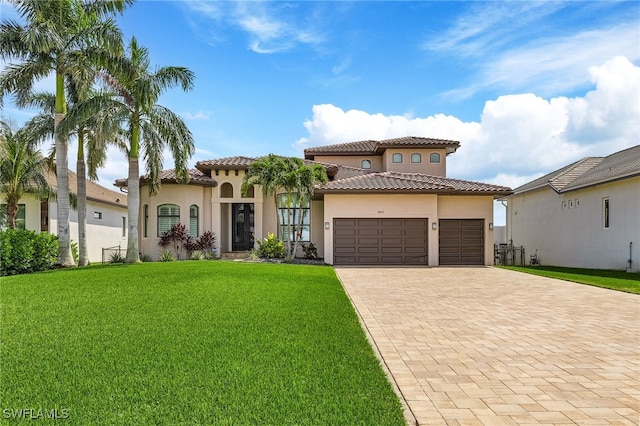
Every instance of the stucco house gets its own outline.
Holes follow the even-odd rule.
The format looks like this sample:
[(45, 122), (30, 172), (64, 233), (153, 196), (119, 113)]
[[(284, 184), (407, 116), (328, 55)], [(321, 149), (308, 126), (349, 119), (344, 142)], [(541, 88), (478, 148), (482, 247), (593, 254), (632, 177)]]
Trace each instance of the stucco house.
[[(511, 194), (511, 189), (501, 186), (446, 178), (446, 161), (460, 146), (460, 142), (419, 137), (404, 137), (379, 141), (369, 140), (305, 149), (305, 162), (324, 165), (330, 182), (315, 187), (315, 195), (308, 208), (295, 212), (304, 216), (301, 232), (301, 241), (313, 243), (326, 263), (337, 265), (487, 265), (493, 264), (493, 199)], [(245, 197), (241, 192), (242, 181), (247, 168), (255, 159), (240, 156), (198, 162), (189, 172), (191, 179), (188, 184), (177, 184), (174, 170), (161, 171), (161, 190), (154, 196), (149, 196), (146, 186), (146, 176), (141, 176), (140, 237), (140, 252), (157, 259), (162, 249), (159, 245), (160, 235), (176, 223), (184, 223), (194, 237), (208, 230), (216, 234), (219, 253), (242, 252), (250, 249), (270, 232), (283, 237), (283, 214), (277, 212), (273, 197), (264, 197), (260, 188), (250, 188)], [(116, 186), (126, 187), (127, 179), (116, 180)]]
[[(86, 224), (88, 259), (93, 263), (102, 262), (102, 248), (111, 247), (120, 245), (126, 249), (127, 233), (126, 219), (127, 215), (127, 197), (124, 193), (107, 189), (92, 181), (87, 181), (87, 213)], [(48, 232), (52, 234), (57, 234), (57, 204), (55, 200), (43, 200), (28, 194), (20, 200), (16, 223), (17, 229), (26, 229), (38, 232)], [(76, 210), (70, 209), (69, 215), (71, 240), (78, 243), (78, 216)], [(69, 184), (71, 193), (77, 193), (77, 175), (69, 170)], [(47, 180), (52, 187), (56, 187), (56, 179), (54, 174), (46, 175)]]
[(507, 197), (507, 238), (515, 244), (524, 246), (528, 253), (537, 253), (542, 264), (558, 266), (639, 271), (640, 261), (640, 144), (604, 157), (586, 157), (515, 189), (513, 194)]

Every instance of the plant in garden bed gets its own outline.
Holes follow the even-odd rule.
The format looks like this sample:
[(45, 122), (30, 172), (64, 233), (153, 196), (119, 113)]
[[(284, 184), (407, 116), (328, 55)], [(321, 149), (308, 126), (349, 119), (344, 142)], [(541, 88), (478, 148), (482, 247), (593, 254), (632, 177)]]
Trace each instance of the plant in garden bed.
[(285, 250), (284, 243), (280, 240), (272, 233), (268, 233), (268, 235), (262, 242), (260, 241), (257, 242), (258, 246), (258, 253), (259, 257), (264, 258), (272, 259), (281, 258), (285, 258)]
[(171, 262), (176, 260), (170, 250), (164, 250), (160, 255), (160, 261), (163, 262)]

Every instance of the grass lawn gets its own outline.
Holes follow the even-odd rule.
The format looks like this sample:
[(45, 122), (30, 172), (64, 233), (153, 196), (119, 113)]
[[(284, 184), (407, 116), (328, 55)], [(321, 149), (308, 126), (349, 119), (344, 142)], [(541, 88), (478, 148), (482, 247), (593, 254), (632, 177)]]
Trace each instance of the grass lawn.
[(67, 416), (65, 424), (92, 425), (210, 424), (221, 425), (353, 424), (404, 425), (402, 408), (365, 337), (355, 313), (332, 268), (303, 265), (258, 264), (212, 261), (186, 261), (182, 262), (103, 266), (2, 278), (0, 288), (0, 422), (23, 409), (32, 409), (28, 416), (38, 416), (38, 410), (58, 410), (58, 416)]
[(524, 267), (512, 266), (499, 266), (502, 268), (538, 275), (586, 284), (592, 285), (605, 288), (640, 294), (640, 273), (628, 273), (623, 271), (605, 270), (570, 268), (547, 266)]

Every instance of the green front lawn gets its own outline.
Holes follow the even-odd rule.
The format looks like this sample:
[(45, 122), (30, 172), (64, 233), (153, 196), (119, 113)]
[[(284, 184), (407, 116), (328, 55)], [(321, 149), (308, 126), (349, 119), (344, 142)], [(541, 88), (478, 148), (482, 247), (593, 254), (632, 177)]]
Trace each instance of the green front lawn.
[(95, 267), (2, 278), (0, 285), (0, 422), (24, 409), (32, 409), (28, 416), (38, 416), (38, 410), (58, 410), (58, 416), (68, 416), (64, 424), (90, 425), (95, 424), (211, 424), (222, 425), (351, 424), (404, 425), (402, 407), (368, 343), (354, 311), (331, 267), (204, 261), (179, 262)]
[(605, 288), (640, 294), (640, 273), (629, 273), (622, 271), (573, 268), (546, 266), (520, 267), (516, 266), (499, 266), (502, 268), (538, 275), (580, 283), (592, 285)]

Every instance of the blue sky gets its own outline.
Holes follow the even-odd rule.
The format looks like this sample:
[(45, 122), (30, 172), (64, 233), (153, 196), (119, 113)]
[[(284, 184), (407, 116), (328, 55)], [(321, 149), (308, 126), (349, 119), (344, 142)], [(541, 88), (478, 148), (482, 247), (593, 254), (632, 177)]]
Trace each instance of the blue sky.
[[(196, 75), (195, 88), (186, 94), (176, 88), (163, 95), (160, 103), (181, 114), (194, 134), (197, 152), (192, 161), (237, 155), (256, 156), (271, 153), (300, 156), (305, 147), (367, 139), (379, 139), (410, 135), (460, 140), (462, 148), (448, 159), (448, 176), (515, 187), (585, 156), (608, 154), (639, 143), (640, 120), (640, 2), (635, 1), (389, 2), (143, 1), (139, 0), (118, 19), (126, 39), (134, 36), (150, 50), (152, 63), (158, 66), (176, 65), (189, 67)], [(123, 156), (113, 151), (108, 165), (100, 174), (100, 183), (109, 186), (115, 178), (126, 176)], [(5, 114), (20, 122), (24, 114), (5, 104)], [(1, 4), (2, 18), (16, 16), (9, 6)], [(168, 158), (164, 168), (173, 167)]]

